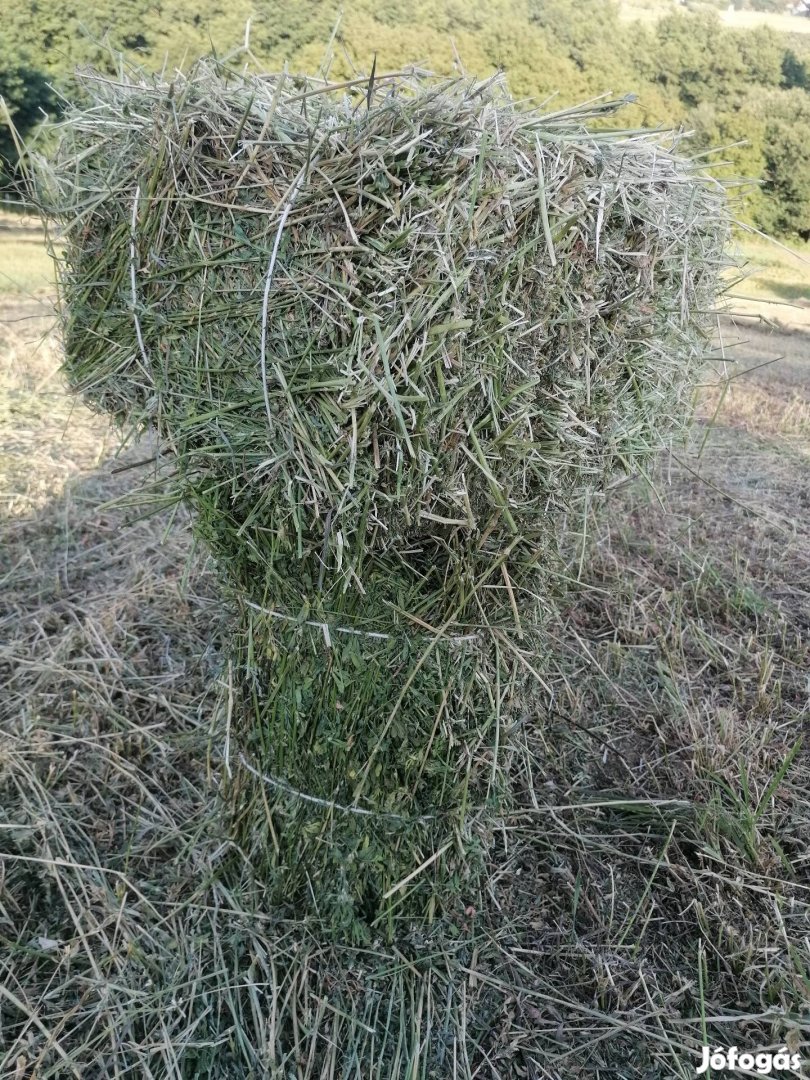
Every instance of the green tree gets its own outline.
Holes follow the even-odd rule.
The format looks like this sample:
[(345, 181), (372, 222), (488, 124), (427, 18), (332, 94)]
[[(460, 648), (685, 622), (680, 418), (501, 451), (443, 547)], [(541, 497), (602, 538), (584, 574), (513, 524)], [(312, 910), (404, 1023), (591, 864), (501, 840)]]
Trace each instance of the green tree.
[(13, 178), (17, 162), (17, 146), (12, 134), (11, 123), (24, 141), (32, 130), (55, 105), (55, 97), (45, 76), (23, 58), (2, 49), (0, 53), (0, 95), (6, 107), (0, 111), (0, 186), (6, 187)]
[(779, 87), (783, 80), (782, 67), (784, 51), (780, 46), (778, 36), (767, 28), (745, 31), (724, 29), (715, 13), (697, 15), (675, 14), (660, 20), (656, 28), (655, 41), (651, 58), (655, 81), (677, 94), (685, 106), (694, 107), (704, 102), (722, 102), (726, 109), (736, 106), (745, 98), (752, 86)]
[(767, 197), (763, 202), (759, 217), (764, 228), (782, 235), (795, 236), (805, 240), (810, 239), (810, 139), (810, 94), (803, 90), (794, 89), (772, 93), (759, 102), (759, 112), (765, 127), (764, 157), (765, 163), (763, 190)]
[(802, 58), (792, 49), (788, 49), (783, 56), (782, 67), (782, 84), (785, 89), (797, 88), (810, 91), (810, 59), (806, 56)]
[(766, 141), (766, 128), (764, 119), (755, 105), (748, 101), (733, 109), (726, 110), (714, 103), (705, 102), (694, 108), (689, 115), (689, 123), (694, 132), (694, 145), (696, 150), (709, 155), (704, 160), (713, 166), (715, 173), (732, 182), (732, 197), (736, 203), (735, 208), (738, 218), (760, 223), (763, 212), (764, 194), (760, 182), (766, 167), (765, 145)]

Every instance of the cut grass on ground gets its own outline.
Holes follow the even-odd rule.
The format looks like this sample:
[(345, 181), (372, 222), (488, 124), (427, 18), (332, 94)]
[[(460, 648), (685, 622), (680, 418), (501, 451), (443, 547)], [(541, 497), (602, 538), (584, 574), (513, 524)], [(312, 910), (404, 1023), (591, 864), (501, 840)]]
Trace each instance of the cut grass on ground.
[[(527, 755), (511, 763), (521, 802), (495, 835), (489, 888), (395, 945), (350, 949), (323, 945), (312, 920), (278, 920), (218, 823), (217, 780), (228, 767), (227, 674), (220, 665), (223, 602), (182, 518), (142, 520), (108, 501), (134, 487), (137, 470), (112, 471), (151, 455), (143, 446), (96, 467), (112, 448), (106, 425), (60, 393), (49, 347), (34, 348), (43, 327), (18, 303), (3, 328), (1, 395), (15, 424), (2, 463), (0, 653), (0, 1075), (27, 1077), (269, 1078), (380, 1080), (503, 1078), (665, 1080), (693, 1077), (701, 1043), (808, 1053), (810, 974), (810, 834), (807, 677), (810, 624), (810, 479), (803, 431), (782, 431), (781, 409), (743, 408), (747, 380), (760, 396), (783, 394), (780, 364), (751, 373), (725, 398), (699, 454), (718, 396), (706, 401), (694, 445), (661, 466), (672, 486), (619, 488), (574, 555), (586, 586), (553, 629), (552, 656), (544, 672), (552, 690), (526, 718)], [(744, 333), (738, 368), (752, 367), (773, 347), (765, 334), (723, 327), (727, 342)], [(808, 394), (792, 367), (784, 386)]]
[(764, 301), (793, 303), (810, 308), (810, 243), (797, 243), (781, 247), (769, 240), (747, 235), (739, 246), (746, 264), (745, 269), (750, 275), (734, 290), (739, 294), (749, 294)]
[(734, 270), (731, 291), (727, 298), (727, 310), (780, 327), (810, 332), (810, 243), (781, 244), (747, 233), (739, 242), (743, 278)]
[(32, 294), (54, 288), (54, 270), (53, 261), (45, 248), (42, 230), (35, 228), (23, 228), (9, 223), (7, 217), (0, 220), (0, 294)]

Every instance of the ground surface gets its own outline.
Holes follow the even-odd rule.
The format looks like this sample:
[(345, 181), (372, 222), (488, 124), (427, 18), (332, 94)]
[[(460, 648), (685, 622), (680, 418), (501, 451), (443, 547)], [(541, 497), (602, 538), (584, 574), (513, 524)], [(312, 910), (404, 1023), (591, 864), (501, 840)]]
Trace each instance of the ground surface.
[(312, 923), (276, 919), (217, 824), (216, 789), (226, 759), (222, 599), (181, 515), (145, 520), (110, 501), (134, 488), (149, 448), (132, 447), (119, 458), (106, 424), (66, 397), (57, 374), (58, 350), (48, 334), (47, 295), (6, 297), (0, 313), (0, 968), (0, 1077), (185, 1077), (520, 1078), (640, 1080), (693, 1076), (701, 1043), (810, 1051), (810, 827), (808, 750), (803, 741), (810, 711), (810, 336), (800, 329), (769, 329), (750, 316), (721, 321), (716, 366), (724, 381), (703, 391), (700, 421), (690, 446), (661, 462), (653, 484), (620, 486), (599, 513), (573, 561), (584, 582), (557, 625), (546, 675), (551, 687), (526, 714), (530, 751), (515, 766), (522, 801), (497, 838), (490, 885), (432, 927), (419, 926), (395, 948), (376, 941), (361, 951), (327, 946)]

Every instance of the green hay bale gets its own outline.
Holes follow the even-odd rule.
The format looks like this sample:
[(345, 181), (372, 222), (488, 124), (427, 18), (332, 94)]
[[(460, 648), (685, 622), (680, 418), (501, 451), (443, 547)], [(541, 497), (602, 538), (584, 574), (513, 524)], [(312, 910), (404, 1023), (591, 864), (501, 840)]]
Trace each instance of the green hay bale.
[(603, 104), (546, 115), (516, 107), (500, 85), (401, 77), (339, 88), (300, 78), (239, 76), (206, 62), (168, 84), (138, 72), (129, 82), (86, 77), (86, 101), (66, 114), (54, 159), (37, 165), (37, 197), (63, 248), (60, 281), (68, 380), (76, 390), (132, 430), (156, 430), (172, 496), (185, 501), (241, 604), (234, 656), (233, 726), (242, 748), (228, 785), (235, 834), (273, 886), (273, 897), (315, 909), (344, 932), (415, 912), (425, 915), (468, 887), (480, 852), (512, 799), (507, 735), (524, 711), (535, 629), (556, 588), (559, 523), (621, 472), (634, 473), (687, 418), (723, 262), (728, 219), (723, 189), (651, 134), (587, 129), (617, 108)]

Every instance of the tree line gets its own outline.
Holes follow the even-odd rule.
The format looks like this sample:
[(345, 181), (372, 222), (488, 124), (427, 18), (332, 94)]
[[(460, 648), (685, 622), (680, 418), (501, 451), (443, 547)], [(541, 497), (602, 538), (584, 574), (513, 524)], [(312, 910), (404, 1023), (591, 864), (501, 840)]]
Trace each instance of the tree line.
[[(3, 40), (0, 44), (0, 91), (19, 131), (26, 137), (46, 113), (57, 114), (75, 67), (90, 65), (114, 72), (117, 52), (150, 68), (178, 67), (205, 53), (229, 54), (242, 43), (250, 19), (249, 47), (257, 62), (267, 68), (328, 74), (338, 80), (369, 71), (375, 54), (379, 71), (416, 63), (443, 75), (461, 71), (481, 77), (503, 69), (512, 93), (518, 98), (554, 99), (554, 109), (609, 91), (637, 97), (619, 121), (625, 126), (687, 127), (696, 153), (720, 147), (722, 151), (707, 158), (722, 174), (759, 181), (759, 186), (740, 187), (739, 215), (771, 234), (810, 239), (810, 42), (803, 35), (778, 33), (766, 28), (742, 30), (726, 28), (711, 9), (673, 10), (652, 24), (624, 21), (612, 0), (267, 0), (258, 7), (249, 0), (6, 0)], [(16, 151), (9, 127), (0, 116), (0, 168), (7, 180), (13, 173)]]

